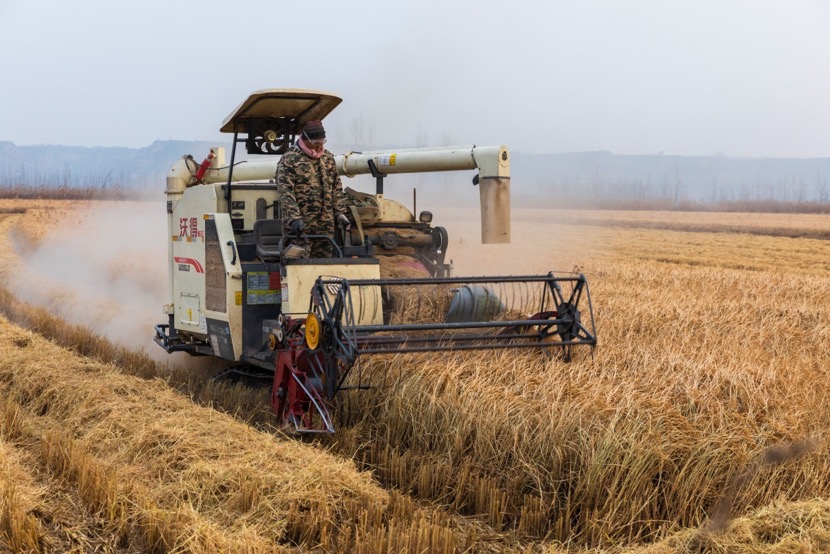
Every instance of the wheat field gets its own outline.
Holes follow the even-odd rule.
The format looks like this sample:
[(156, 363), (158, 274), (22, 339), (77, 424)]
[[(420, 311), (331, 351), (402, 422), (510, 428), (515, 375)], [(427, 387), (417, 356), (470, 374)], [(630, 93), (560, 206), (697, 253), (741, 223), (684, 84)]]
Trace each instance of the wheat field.
[[(177, 367), (99, 327), (53, 314), (54, 290), (40, 306), (31, 295), (21, 299), (29, 259), (55, 240), (52, 223), (76, 225), (124, 204), (4, 201), (0, 206), (0, 255), (3, 261), (0, 318), (0, 546), (19, 552), (502, 552), (821, 552), (830, 549), (830, 459), (828, 455), (830, 324), (830, 216), (514, 210), (512, 245), (479, 245), (477, 214), (471, 210), (435, 211), (437, 221), (448, 221), (450, 253), (457, 275), (533, 274), (554, 270), (583, 272), (588, 277), (597, 324), (598, 348), (576, 353), (572, 363), (528, 353), (492, 352), (452, 355), (392, 355), (363, 359), (354, 377), (379, 386), (372, 390), (342, 394), (336, 413), (338, 433), (329, 439), (302, 441), (284, 437), (271, 427), (263, 392), (204, 382), (197, 371)], [(122, 257), (97, 272), (107, 280), (134, 279), (135, 290), (152, 291), (155, 280), (165, 302), (166, 279), (146, 260)]]

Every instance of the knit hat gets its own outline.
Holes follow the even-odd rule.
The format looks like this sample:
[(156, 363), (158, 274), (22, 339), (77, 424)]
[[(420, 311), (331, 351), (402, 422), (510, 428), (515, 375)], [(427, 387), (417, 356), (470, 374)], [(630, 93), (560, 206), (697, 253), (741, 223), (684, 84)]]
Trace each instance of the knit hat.
[(325, 130), (320, 120), (311, 120), (306, 123), (303, 128), (303, 133), (308, 140), (320, 140), (326, 138)]

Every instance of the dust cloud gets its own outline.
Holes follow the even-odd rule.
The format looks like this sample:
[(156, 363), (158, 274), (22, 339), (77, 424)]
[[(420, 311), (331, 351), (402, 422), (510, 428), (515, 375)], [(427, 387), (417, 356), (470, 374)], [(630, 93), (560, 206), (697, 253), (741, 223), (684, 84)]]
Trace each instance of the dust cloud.
[[(72, 211), (50, 223), (41, 240), (34, 245), (21, 236), (13, 241), (20, 264), (9, 277), (9, 288), (23, 301), (43, 307), (68, 322), (86, 326), (119, 345), (145, 351), (159, 362), (182, 364), (190, 357), (169, 356), (153, 342), (154, 325), (168, 321), (161, 307), (169, 301), (167, 274), (167, 221), (164, 201), (98, 203)], [(481, 225), (477, 189), (464, 190), (465, 207), (446, 205), (438, 199), (418, 204), (434, 212), (434, 225), (446, 226), (449, 236), (448, 258), (455, 264), (453, 274), (458, 276), (539, 274), (571, 270), (585, 262), (586, 244), (596, 244), (583, 227), (570, 228), (557, 224), (556, 215), (552, 210), (513, 210), (511, 244), (481, 245)]]
[(134, 349), (142, 349), (158, 360), (164, 360), (168, 355), (153, 342), (153, 325), (167, 321), (161, 306), (168, 302), (167, 265), (167, 225), (164, 201), (147, 202), (96, 203), (89, 209), (71, 210), (64, 216), (52, 222), (41, 240), (34, 247), (19, 238), (13, 241), (20, 265), (10, 277), (10, 289), (23, 301), (46, 308), (53, 314), (69, 322), (86, 326), (115, 343)]
[(434, 210), (434, 224), (446, 227), (450, 238), (446, 256), (454, 263), (453, 275), (461, 276), (523, 275), (570, 272), (587, 272), (594, 262), (596, 256), (607, 250), (608, 244), (599, 236), (594, 228), (563, 223), (561, 212), (545, 209), (511, 209), (511, 242), (507, 244), (481, 244), (481, 219), (476, 197), (476, 207), (462, 208), (442, 208)]

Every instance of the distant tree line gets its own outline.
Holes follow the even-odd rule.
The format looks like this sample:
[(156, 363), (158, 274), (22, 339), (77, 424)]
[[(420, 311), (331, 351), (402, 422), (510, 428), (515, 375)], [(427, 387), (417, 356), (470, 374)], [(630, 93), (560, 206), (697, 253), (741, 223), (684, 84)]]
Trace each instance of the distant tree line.
[[(61, 170), (34, 170), (22, 166), (15, 169), (7, 167), (0, 171), (0, 198), (13, 198), (32, 199), (36, 198), (53, 199), (77, 199), (128, 200), (146, 198), (151, 192), (146, 177), (133, 174), (129, 175), (124, 173), (117, 175), (111, 170), (103, 172), (88, 171), (81, 174), (74, 173), (69, 165)], [(157, 192), (155, 185), (153, 192)]]
[(89, 173), (83, 176), (73, 176), (68, 168), (64, 172), (46, 171), (32, 171), (22, 167), (15, 171), (10, 170), (0, 171), (0, 198), (86, 200), (94, 199), (105, 200), (128, 200), (144, 198), (149, 192), (146, 186), (129, 185), (114, 178), (111, 172), (101, 174)]
[[(797, 160), (781, 159), (739, 159), (720, 157), (617, 156), (605, 151), (580, 153), (535, 155), (514, 153), (511, 164), (512, 183), (511, 198), (514, 207), (532, 207), (602, 209), (756, 211), (830, 213), (830, 159)], [(158, 141), (149, 147), (138, 149), (114, 148), (20, 147), (0, 144), (0, 196), (24, 198), (96, 198), (107, 199), (158, 198), (170, 163), (184, 152), (206, 150), (206, 142)], [(478, 191), (472, 189), (471, 172), (389, 176), (387, 195), (414, 207), (416, 189), (419, 207), (469, 205), (477, 202)], [(360, 113), (346, 128), (332, 128), (333, 150), (338, 151), (371, 147), (374, 139), (374, 120)], [(374, 191), (374, 181), (344, 178), (344, 185), (370, 192)], [(430, 142), (426, 128), (417, 126), (411, 146), (424, 147)], [(441, 146), (454, 144), (453, 137), (446, 130), (438, 140)], [(354, 145), (344, 145), (350, 139)]]
[(143, 188), (151, 179), (144, 173), (109, 170), (97, 170), (75, 171), (67, 164), (61, 169), (45, 169), (33, 168), (22, 165), (15, 167), (7, 166), (0, 168), (0, 186), (7, 186), (26, 185), (75, 187), (84, 188), (90, 187), (99, 188), (115, 185), (137, 188)]
[(96, 187), (92, 186), (80, 187), (33, 185), (0, 185), (0, 198), (9, 199), (46, 199), (69, 200), (138, 200), (148, 198), (146, 192), (116, 185)]
[(693, 186), (684, 182), (681, 175), (677, 174), (674, 178), (657, 180), (645, 179), (628, 179), (608, 180), (596, 177), (581, 179), (551, 179), (545, 184), (512, 188), (513, 205), (521, 207), (537, 207), (541, 206), (578, 209), (620, 209), (643, 210), (775, 212), (830, 213), (830, 187), (827, 179), (819, 175), (812, 183), (800, 176), (795, 176), (777, 181), (761, 180), (751, 183), (743, 182), (739, 185), (720, 185), (715, 178), (706, 186)]

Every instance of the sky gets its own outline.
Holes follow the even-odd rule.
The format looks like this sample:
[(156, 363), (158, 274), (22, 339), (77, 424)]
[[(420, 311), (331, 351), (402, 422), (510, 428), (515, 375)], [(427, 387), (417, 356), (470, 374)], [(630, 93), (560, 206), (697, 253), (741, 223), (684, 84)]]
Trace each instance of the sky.
[(0, 140), (22, 145), (47, 144), (144, 147), (156, 140), (230, 140), (217, 131), (225, 117), (253, 91), (265, 88), (308, 88), (334, 92), (344, 101), (325, 121), (329, 136), (339, 143), (351, 143), (358, 125), (365, 129), (361, 137), (375, 148), (451, 144), (504, 145), (527, 154), (607, 150), (617, 154), (721, 155), (748, 157), (830, 157), (830, 2), (823, 0), (512, 0), (281, 1), (147, 0), (128, 2), (109, 0), (0, 0)]

